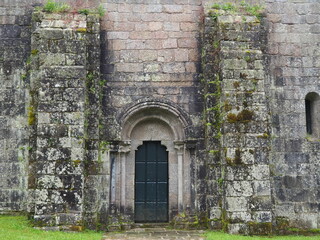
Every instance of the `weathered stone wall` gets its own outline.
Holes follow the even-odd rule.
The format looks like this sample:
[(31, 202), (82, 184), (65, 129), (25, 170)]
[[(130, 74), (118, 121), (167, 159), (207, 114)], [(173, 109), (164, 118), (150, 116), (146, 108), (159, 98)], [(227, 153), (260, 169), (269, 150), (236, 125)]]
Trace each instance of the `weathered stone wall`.
[[(319, 144), (317, 135), (306, 135), (305, 97), (309, 92), (319, 93), (319, 35), (320, 3), (313, 0), (282, 1), (272, 0), (253, 0), (247, 2), (259, 2), (267, 8), (263, 28), (249, 17), (219, 17), (217, 24), (207, 18), (203, 29), (203, 9), (214, 3), (225, 3), (225, 1), (143, 0), (100, 0), (107, 12), (102, 24), (101, 39), (101, 59), (99, 54), (98, 33), (92, 34), (80, 26), (78, 31), (59, 19), (42, 19), (37, 31), (51, 29), (57, 33), (38, 37), (36, 31), (31, 45), (31, 14), (33, 7), (43, 1), (5, 0), (0, 2), (0, 123), (1, 134), (0, 141), (0, 212), (25, 211), (29, 199), (29, 210), (40, 219), (58, 224), (81, 224), (75, 220), (83, 219), (88, 225), (93, 226), (110, 222), (109, 215), (110, 165), (125, 147), (120, 144), (122, 126), (121, 117), (136, 104), (144, 102), (159, 103), (176, 109), (191, 122), (185, 130), (187, 140), (195, 140), (195, 144), (187, 143), (191, 161), (192, 188), (197, 197), (192, 196), (196, 211), (208, 214), (213, 227), (223, 227), (233, 232), (254, 230), (261, 223), (268, 223), (272, 220), (275, 225), (319, 228)], [(59, 75), (67, 72), (77, 68), (78, 73), (64, 81), (56, 79)], [(58, 166), (59, 161), (73, 163), (75, 168), (69, 167), (63, 172)], [(53, 43), (48, 50), (38, 44), (45, 39)], [(79, 203), (65, 197), (74, 196), (75, 191), (80, 197)], [(260, 38), (261, 31), (267, 34), (267, 45)], [(204, 123), (202, 115), (205, 106), (206, 134), (203, 133)], [(61, 204), (51, 205), (55, 195)], [(55, 152), (61, 151), (65, 156), (56, 158)], [(271, 202), (270, 206), (269, 173), (271, 177)], [(203, 54), (202, 69), (200, 65), (200, 48)], [(55, 194), (35, 196), (34, 192)], [(99, 66), (100, 62), (102, 77), (99, 82)], [(204, 28), (206, 37), (199, 40)], [(42, 168), (44, 162), (48, 163), (48, 170)], [(265, 230), (270, 231), (269, 224), (265, 224)], [(85, 43), (80, 42), (81, 35), (85, 38)], [(55, 80), (62, 86), (52, 85)], [(55, 67), (61, 71), (47, 70)], [(65, 214), (70, 210), (76, 210), (71, 214)], [(235, 207), (232, 201), (240, 202)], [(62, 45), (55, 43), (66, 40)]]
[(0, 212), (26, 211), (27, 192), (26, 194), (27, 184), (27, 171), (28, 157), (30, 149), (28, 144), (29, 132), (26, 101), (28, 103), (28, 82), (26, 68), (26, 64), (30, 51), (30, 32), (32, 4), (38, 3), (36, 1), (1, 1), (0, 4), (0, 107), (0, 132), (1, 130), (0, 143), (1, 148), (0, 153)]
[(28, 110), (29, 124), (33, 127), (31, 132), (30, 143), (32, 147), (29, 165), (29, 191), (34, 197), (34, 201), (30, 206), (30, 212), (34, 214), (34, 219), (37, 225), (54, 226), (59, 225), (75, 227), (83, 225), (83, 216), (87, 211), (92, 212), (87, 203), (90, 199), (90, 191), (92, 191), (92, 175), (96, 174), (95, 169), (102, 165), (102, 160), (98, 158), (99, 101), (100, 61), (100, 30), (99, 19), (98, 15), (62, 14), (46, 14), (40, 11), (33, 14), (33, 26), (30, 62), (30, 88), (31, 98)]
[(208, 155), (207, 159), (208, 173), (208, 209), (210, 213), (209, 217), (213, 227), (222, 227), (232, 233), (243, 232), (268, 233), (272, 231), (271, 195), (269, 166), (270, 126), (265, 90), (265, 77), (263, 52), (265, 43), (265, 30), (257, 17), (248, 15), (245, 12), (239, 15), (213, 9), (208, 14), (212, 16), (206, 18), (204, 39), (208, 42), (204, 45), (204, 75), (206, 83), (207, 145)]
[[(203, 182), (196, 182), (200, 178), (204, 179), (205, 175), (201, 173), (200, 168), (202, 161), (199, 157), (203, 148), (203, 125), (202, 121), (203, 97), (199, 80), (200, 62), (200, 55), (199, 51), (201, 43), (200, 36), (201, 32), (202, 10), (201, 1), (197, 0), (189, 1), (150, 1), (146, 0), (140, 1), (123, 1), (103, 0), (103, 5), (107, 11), (106, 16), (102, 24), (102, 47), (101, 70), (103, 77), (107, 82), (104, 91), (105, 95), (102, 103), (104, 121), (100, 134), (104, 141), (112, 142), (116, 146), (120, 145), (116, 140), (121, 140), (124, 122), (121, 122), (122, 116), (137, 104), (151, 103), (158, 107), (165, 106), (163, 110), (175, 109), (179, 111), (192, 122), (185, 130), (187, 140), (197, 140), (196, 153), (192, 155), (191, 167), (184, 170), (193, 176), (192, 180), (197, 185), (192, 185), (192, 192), (198, 191), (198, 199), (194, 200), (197, 210), (205, 211), (205, 196), (200, 187), (204, 187)], [(115, 146), (115, 153), (111, 155), (113, 159), (117, 159), (121, 151)], [(117, 216), (117, 210), (112, 210), (113, 214)], [(193, 214), (196, 209), (192, 209)], [(176, 168), (175, 164), (172, 169)]]
[(320, 53), (319, 49), (320, 39), (320, 5), (319, 1), (302, 0), (300, 1), (269, 1), (266, 9), (268, 24), (268, 53), (270, 57), (270, 63), (268, 67), (268, 85), (266, 89), (269, 99), (270, 109), (272, 116), (272, 145), (271, 152), (273, 153), (271, 167), (273, 194), (274, 214), (279, 223), (289, 221), (293, 227), (308, 227), (319, 228), (319, 178), (319, 146), (318, 136), (308, 136), (306, 131), (305, 98), (310, 91), (319, 94), (319, 80), (320, 70), (319, 59)]
[[(123, 108), (143, 98), (150, 98), (165, 99), (177, 104), (189, 114), (193, 120), (195, 125), (199, 125), (199, 116), (202, 106), (202, 96), (197, 93), (199, 86), (198, 78), (199, 66), (199, 55), (198, 48), (200, 44), (199, 39), (202, 7), (200, 0), (188, 1), (179, 1), (166, 3), (166, 1), (113, 1), (104, 0), (104, 5), (107, 11), (105, 20), (102, 27), (103, 31), (104, 49), (102, 60), (102, 74), (107, 81), (105, 110), (107, 119), (115, 119), (117, 113), (121, 112)], [(112, 139), (119, 138), (118, 124), (111, 120), (108, 122), (105, 135)]]

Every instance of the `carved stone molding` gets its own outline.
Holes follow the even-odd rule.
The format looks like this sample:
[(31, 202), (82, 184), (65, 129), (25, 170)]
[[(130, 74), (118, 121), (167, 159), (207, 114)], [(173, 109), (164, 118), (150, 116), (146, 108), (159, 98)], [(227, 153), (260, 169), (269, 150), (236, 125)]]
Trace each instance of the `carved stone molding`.
[(125, 141), (123, 141), (119, 143), (119, 147), (118, 152), (121, 153), (129, 153), (131, 150), (131, 141), (129, 140)]

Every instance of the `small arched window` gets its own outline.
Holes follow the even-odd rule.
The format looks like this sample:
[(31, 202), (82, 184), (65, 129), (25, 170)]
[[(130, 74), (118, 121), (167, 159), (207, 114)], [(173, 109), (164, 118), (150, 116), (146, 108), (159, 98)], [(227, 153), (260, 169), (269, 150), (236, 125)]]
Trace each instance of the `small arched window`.
[(314, 92), (311, 92), (306, 95), (305, 99), (306, 127), (306, 132), (313, 137), (319, 138), (320, 134), (320, 111), (319, 113), (320, 107), (320, 98), (318, 94)]

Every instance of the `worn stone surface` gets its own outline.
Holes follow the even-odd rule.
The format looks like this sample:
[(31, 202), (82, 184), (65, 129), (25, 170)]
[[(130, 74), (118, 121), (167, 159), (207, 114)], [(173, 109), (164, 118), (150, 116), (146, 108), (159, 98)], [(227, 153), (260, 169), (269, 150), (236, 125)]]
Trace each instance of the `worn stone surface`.
[(297, 3), (289, 2), (276, 2), (267, 6), (267, 16), (270, 32), (268, 36), (268, 51), (270, 55), (270, 62), (268, 66), (267, 96), (273, 96), (269, 104), (272, 112), (273, 136), (271, 166), (273, 178), (272, 187), (274, 203), (274, 215), (288, 219), (292, 225), (309, 228), (319, 227), (319, 214), (318, 209), (319, 201), (318, 188), (319, 176), (318, 171), (319, 157), (318, 153), (320, 145), (317, 136), (308, 136), (306, 130), (306, 118), (305, 99), (308, 93), (313, 92), (319, 94), (319, 77), (320, 69), (318, 64), (319, 54), (318, 48), (320, 40), (316, 29), (319, 24), (319, 20), (320, 8), (319, 2), (303, 1)]
[(36, 1), (31, 1), (27, 3), (26, 1), (1, 1), (0, 4), (0, 133), (0, 180), (0, 211), (4, 213), (19, 211), (25, 211), (27, 206), (27, 183), (28, 161), (30, 150), (28, 139), (30, 134), (29, 130), (26, 104), (29, 100), (28, 83), (26, 68), (26, 62), (30, 53), (30, 40), (31, 34), (30, 30), (31, 20), (31, 8), (27, 7), (32, 3), (36, 3)]
[[(265, 94), (264, 71), (262, 64), (264, 60), (263, 56), (264, 30), (260, 23), (259, 19), (244, 16), (230, 15), (220, 11), (215, 11), (217, 17), (206, 18), (205, 39), (203, 65), (212, 67), (205, 67), (206, 93), (207, 136), (208, 144), (207, 170), (211, 180), (206, 196), (209, 202), (208, 207), (213, 209), (209, 217), (212, 221), (212, 227), (220, 227), (220, 223), (231, 232), (249, 232), (247, 223), (252, 222), (257, 223), (272, 223), (270, 176), (268, 150), (270, 146), (270, 120), (266, 112), (268, 108)], [(241, 38), (231, 34), (235, 29), (241, 33)], [(218, 199), (216, 192), (220, 193)]]
[(88, 212), (94, 215), (86, 203), (92, 183), (91, 176), (98, 174), (90, 172), (93, 162), (98, 162), (98, 156), (93, 156), (92, 151), (98, 151), (98, 147), (87, 148), (89, 144), (97, 147), (99, 137), (96, 130), (99, 124), (99, 84), (100, 66), (99, 62), (100, 52), (99, 18), (95, 15), (84, 16), (69, 14), (55, 15), (38, 12), (33, 13), (33, 29), (31, 42), (30, 71), (30, 87), (29, 123), (32, 128), (29, 142), (32, 146), (29, 167), (29, 192), (34, 195), (34, 201), (30, 201), (29, 212), (34, 214), (35, 225), (44, 226), (61, 226), (74, 228), (82, 225), (84, 214)]
[(197, 231), (193, 230), (193, 231), (180, 230), (180, 231), (176, 230), (172, 230), (164, 228), (147, 228), (145, 229), (134, 229), (120, 233), (108, 233), (103, 236), (103, 240), (112, 240), (129, 239), (127, 240), (144, 239), (155, 240), (159, 239), (168, 240), (173, 240), (177, 239), (182, 240), (203, 240), (206, 238), (202, 235), (206, 232), (202, 231)]
[[(202, 96), (198, 94), (199, 86), (198, 78), (199, 62), (199, 51), (197, 47), (200, 43), (200, 34), (199, 30), (200, 24), (201, 1), (178, 2), (144, 1), (112, 1), (104, 0), (103, 4), (107, 10), (106, 17), (102, 24), (105, 43), (102, 56), (102, 73), (107, 82), (105, 105), (109, 119), (114, 112), (114, 116), (130, 103), (135, 102), (139, 99), (144, 98), (165, 99), (180, 106), (185, 112), (192, 116), (198, 117), (202, 110)], [(106, 137), (111, 139), (119, 137), (119, 133), (114, 136), (108, 128), (104, 128)], [(106, 122), (109, 127), (113, 126), (114, 122)], [(192, 123), (197, 126), (197, 122)]]

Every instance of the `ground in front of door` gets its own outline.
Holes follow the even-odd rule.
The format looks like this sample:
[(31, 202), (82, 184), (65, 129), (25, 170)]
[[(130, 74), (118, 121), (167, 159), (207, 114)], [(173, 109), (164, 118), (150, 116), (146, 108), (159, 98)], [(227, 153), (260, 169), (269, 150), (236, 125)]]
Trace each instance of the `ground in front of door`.
[(151, 240), (205, 240), (204, 233), (206, 232), (199, 230), (178, 230), (162, 228), (136, 228), (138, 229), (133, 229), (119, 233), (120, 232), (110, 232), (105, 234), (102, 240), (142, 240), (146, 239)]

